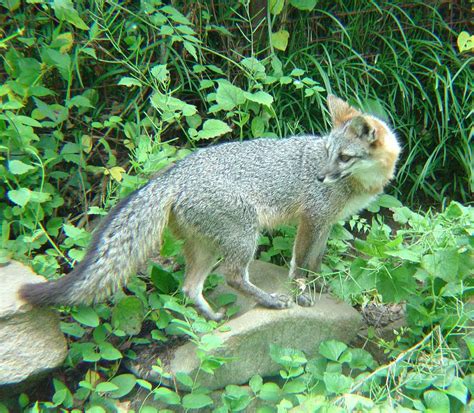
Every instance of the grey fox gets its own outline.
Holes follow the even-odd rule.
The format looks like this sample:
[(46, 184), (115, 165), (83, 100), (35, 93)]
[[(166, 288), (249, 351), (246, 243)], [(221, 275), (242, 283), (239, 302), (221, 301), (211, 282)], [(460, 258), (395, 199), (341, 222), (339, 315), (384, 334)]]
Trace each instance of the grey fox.
[[(84, 259), (69, 274), (55, 281), (26, 285), (20, 290), (20, 297), (34, 305), (66, 305), (89, 304), (103, 299), (125, 284), (128, 278), (160, 245), (163, 230), (167, 225), (184, 243), (183, 250), (186, 263), (183, 293), (193, 300), (198, 310), (210, 319), (220, 320), (224, 314), (214, 312), (202, 295), (204, 282), (220, 255), (227, 283), (243, 293), (252, 296), (261, 305), (271, 308), (287, 308), (293, 303), (289, 296), (267, 293), (250, 282), (247, 269), (254, 256), (260, 231), (291, 220), (299, 223), (290, 270), (290, 278), (305, 276), (304, 269), (318, 272), (331, 225), (365, 207), (393, 176), (400, 148), (394, 134), (384, 122), (370, 115), (362, 113), (335, 96), (328, 96), (328, 106), (333, 126), (329, 136), (299, 136), (282, 139), (263, 138), (237, 143), (225, 143), (197, 151), (179, 162), (119, 203), (107, 216), (96, 231)], [(300, 305), (311, 305), (311, 299), (301, 294)]]

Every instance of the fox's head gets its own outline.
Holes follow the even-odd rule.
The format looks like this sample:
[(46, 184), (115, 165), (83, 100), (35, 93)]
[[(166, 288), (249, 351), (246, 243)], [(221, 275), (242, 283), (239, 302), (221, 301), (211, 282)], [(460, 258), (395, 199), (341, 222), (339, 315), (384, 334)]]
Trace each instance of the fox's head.
[(394, 175), (395, 167), (400, 151), (400, 147), (394, 134), (386, 123), (375, 117), (361, 112), (352, 107), (346, 102), (332, 95), (328, 95), (328, 106), (332, 121), (332, 129), (326, 141), (326, 147), (328, 158), (327, 166), (318, 174), (317, 179), (327, 185), (345, 178), (352, 177), (367, 191), (380, 192), (383, 187)]

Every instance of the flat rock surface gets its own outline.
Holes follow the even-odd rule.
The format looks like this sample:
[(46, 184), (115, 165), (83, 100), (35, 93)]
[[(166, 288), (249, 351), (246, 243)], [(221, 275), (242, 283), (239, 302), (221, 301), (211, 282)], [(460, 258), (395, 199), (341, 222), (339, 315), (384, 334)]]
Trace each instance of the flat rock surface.
[[(224, 347), (212, 353), (221, 356), (231, 357), (234, 359), (220, 367), (213, 376), (205, 373), (200, 373), (200, 384), (213, 389), (220, 389), (229, 384), (245, 384), (255, 373), (265, 377), (278, 374), (279, 368), (269, 355), (269, 344), (275, 344), (284, 348), (292, 348), (302, 350), (310, 356), (314, 355), (322, 341), (333, 339), (349, 342), (355, 337), (361, 324), (361, 315), (347, 304), (335, 301), (325, 294), (317, 295), (315, 305), (311, 307), (301, 307), (295, 304), (292, 308), (281, 310), (273, 310), (257, 306), (251, 298), (244, 297), (237, 293), (238, 298), (237, 303), (242, 309), (235, 316), (223, 324), (230, 331), (214, 333), (222, 338)], [(138, 359), (131, 363), (130, 368), (133, 372), (148, 380), (167, 383), (151, 367), (158, 357), (162, 360), (164, 369), (173, 375), (180, 371), (194, 376), (199, 368), (199, 361), (196, 355), (196, 346), (189, 342), (172, 348), (158, 348), (147, 345), (139, 354)], [(291, 288), (287, 276), (287, 269), (270, 264), (257, 261), (251, 267), (250, 278), (255, 284), (269, 292), (288, 292)], [(221, 286), (214, 294), (234, 292), (230, 287)]]
[(17, 262), (12, 262), (0, 268), (0, 394), (11, 394), (22, 390), (24, 385), (41, 377), (53, 368), (61, 365), (67, 354), (66, 340), (60, 330), (58, 314), (49, 309), (36, 309), (21, 301), (17, 296), (17, 292), (21, 285), (28, 283), (44, 282), (44, 278), (35, 274), (31, 269)]

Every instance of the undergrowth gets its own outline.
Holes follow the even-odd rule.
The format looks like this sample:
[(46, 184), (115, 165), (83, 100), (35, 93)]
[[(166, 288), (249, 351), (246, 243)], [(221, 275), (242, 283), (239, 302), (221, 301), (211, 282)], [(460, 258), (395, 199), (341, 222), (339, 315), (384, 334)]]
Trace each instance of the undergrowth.
[[(336, 295), (361, 307), (371, 302), (407, 302), (407, 326), (391, 343), (381, 343), (392, 358), (388, 365), (377, 366), (370, 354), (333, 341), (322, 344), (316, 360), (295, 350), (271, 348), (272, 357), (282, 366), (279, 379), (265, 382), (256, 375), (248, 387), (229, 385), (217, 403), (195, 377), (178, 377), (194, 389), (189, 395), (141, 380), (123, 370), (122, 360), (135, 357), (131, 344), (165, 341), (178, 333), (195, 342), (202, 360), (202, 374), (211, 373), (226, 361), (212, 356), (212, 350), (220, 345), (212, 332), (218, 325), (204, 320), (183, 302), (179, 288), (182, 281), (180, 243), (167, 236), (161, 253), (178, 264), (177, 268), (152, 267), (150, 280), (137, 277), (128, 286), (128, 293), (117, 296), (114, 305), (105, 304), (90, 308), (63, 309), (62, 331), (69, 336), (70, 352), (64, 368), (53, 379), (50, 392), (37, 402), (24, 394), (10, 403), (28, 411), (82, 410), (100, 412), (125, 408), (130, 392), (139, 387), (169, 406), (198, 409), (210, 406), (217, 411), (242, 411), (259, 399), (262, 411), (288, 412), (293, 406), (306, 406), (308, 411), (345, 411), (379, 409), (458, 411), (468, 404), (468, 392), (472, 393), (472, 339), (468, 334), (472, 311), (472, 210), (450, 199), (468, 202), (473, 185), (470, 111), (473, 55), (467, 45), (462, 52), (455, 48), (458, 29), (464, 28), (462, 4), (450, 5), (416, 1), (405, 7), (399, 2), (380, 1), (318, 2), (314, 0), (269, 1), (262, 13), (255, 5), (261, 2), (164, 2), (153, 0), (134, 2), (56, 0), (27, 2), (4, 0), (0, 2), (0, 50), (2, 61), (0, 92), (0, 164), (1, 262), (14, 258), (29, 263), (37, 273), (55, 279), (81, 259), (96, 221), (122, 198), (145, 183), (147, 179), (198, 147), (225, 140), (277, 137), (308, 132), (322, 133), (330, 127), (323, 106), (329, 91), (393, 123), (405, 149), (392, 190), (410, 209), (385, 196), (377, 203), (395, 212), (387, 224), (379, 213), (370, 222), (360, 216), (334, 228), (321, 278)], [(294, 228), (286, 227), (261, 239), (260, 258), (282, 263), (289, 259)], [(414, 212), (422, 204), (436, 204), (434, 212)], [(141, 336), (144, 321), (153, 327), (148, 337)], [(140, 412), (155, 412), (144, 403)], [(230, 305), (228, 316), (237, 310)]]

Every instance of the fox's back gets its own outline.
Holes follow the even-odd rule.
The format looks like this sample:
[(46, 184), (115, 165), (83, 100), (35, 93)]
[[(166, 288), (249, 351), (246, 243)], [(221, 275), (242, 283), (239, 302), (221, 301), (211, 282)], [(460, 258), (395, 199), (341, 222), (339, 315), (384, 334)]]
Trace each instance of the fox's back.
[(309, 155), (314, 163), (324, 162), (323, 146), (321, 138), (314, 136), (301, 136), (282, 139), (259, 139), (250, 141), (227, 143), (201, 150), (179, 162), (170, 174), (170, 180), (177, 179), (183, 184), (181, 180), (185, 180), (185, 189), (194, 192), (201, 190), (209, 191), (215, 189), (221, 191), (267, 197), (277, 196), (279, 191), (289, 196), (292, 189), (301, 186), (306, 162)]

